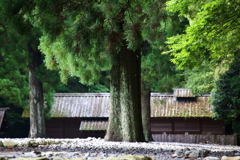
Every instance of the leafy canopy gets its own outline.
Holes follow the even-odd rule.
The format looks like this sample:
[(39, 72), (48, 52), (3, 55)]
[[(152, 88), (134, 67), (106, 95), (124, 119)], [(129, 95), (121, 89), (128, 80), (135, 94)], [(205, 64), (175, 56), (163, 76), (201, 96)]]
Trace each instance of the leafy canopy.
[(186, 33), (169, 38), (167, 44), (168, 42), (170, 50), (169, 53), (175, 57), (171, 60), (177, 64), (180, 69), (187, 68), (191, 69), (197, 66), (201, 66), (204, 61), (213, 62), (221, 62), (230, 58), (239, 50), (240, 28), (239, 21), (240, 23), (240, 4), (239, 0), (200, 0), (184, 0), (178, 1), (174, 0), (170, 0), (167, 4), (169, 10), (174, 12), (178, 11), (180, 16), (183, 15), (189, 17), (191, 24), (186, 30)]
[(105, 71), (108, 70), (109, 65), (108, 60), (106, 56), (107, 55), (102, 53), (96, 54), (93, 50), (89, 52), (87, 56), (83, 56), (87, 54), (86, 53), (85, 54), (80, 56), (70, 51), (65, 47), (64, 46), (64, 41), (63, 39), (59, 39), (53, 42), (47, 37), (49, 36), (44, 36), (40, 38), (40, 43), (41, 41), (39, 48), (44, 54), (45, 52), (45, 63), (48, 69), (54, 70), (58, 70), (61, 78), (62, 82), (67, 83), (68, 79), (69, 76), (73, 77), (74, 76), (81, 77), (79, 81), (83, 84), (93, 85), (93, 84), (98, 82), (101, 77), (101, 71)]
[(160, 22), (166, 15), (162, 9), (165, 7), (165, 1), (161, 2), (156, 0), (150, 1), (143, 0), (139, 1), (133, 0), (134, 1), (124, 0), (116, 1), (104, 0), (96, 2), (97, 1), (67, 1), (63, 0), (57, 1), (45, 1), (31, 0), (32, 4), (28, 2), (32, 7), (26, 15), (27, 19), (31, 21), (33, 25), (38, 27), (43, 31), (43, 36), (41, 39), (40, 49), (46, 56), (45, 63), (49, 69), (57, 69), (60, 73), (62, 81), (66, 82), (69, 76), (75, 76), (80, 77), (80, 81), (85, 84), (96, 84), (102, 72), (110, 69), (110, 54), (116, 54), (120, 49), (124, 39), (127, 41), (129, 49), (134, 50), (139, 49), (143, 39), (149, 40), (150, 42), (158, 41), (157, 27), (161, 26)]

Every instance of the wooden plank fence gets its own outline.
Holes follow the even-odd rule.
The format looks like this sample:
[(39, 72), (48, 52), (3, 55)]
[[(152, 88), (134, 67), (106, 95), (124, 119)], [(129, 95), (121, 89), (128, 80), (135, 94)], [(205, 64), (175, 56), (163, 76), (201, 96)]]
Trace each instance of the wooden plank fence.
[(154, 141), (161, 142), (174, 142), (189, 143), (193, 143), (197, 144), (202, 143), (216, 144), (225, 145), (237, 145), (237, 136), (236, 134), (232, 135), (213, 135), (209, 134), (205, 135), (197, 134), (187, 134), (189, 133), (181, 134), (166, 134), (165, 132), (162, 134), (152, 134)]

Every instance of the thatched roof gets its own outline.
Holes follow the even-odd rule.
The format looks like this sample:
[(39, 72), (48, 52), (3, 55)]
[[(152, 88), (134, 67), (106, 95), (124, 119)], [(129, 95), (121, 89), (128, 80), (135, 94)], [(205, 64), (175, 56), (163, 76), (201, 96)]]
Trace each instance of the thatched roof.
[[(211, 108), (209, 104), (209, 95), (196, 96), (191, 94), (189, 90), (181, 88), (174, 89), (174, 94), (170, 94), (152, 93), (151, 96), (151, 117), (212, 117)], [(101, 117), (108, 117), (109, 113), (110, 99), (110, 93), (56, 93), (54, 96), (54, 104), (52, 107), (51, 113), (53, 117), (96, 117), (94, 118)]]

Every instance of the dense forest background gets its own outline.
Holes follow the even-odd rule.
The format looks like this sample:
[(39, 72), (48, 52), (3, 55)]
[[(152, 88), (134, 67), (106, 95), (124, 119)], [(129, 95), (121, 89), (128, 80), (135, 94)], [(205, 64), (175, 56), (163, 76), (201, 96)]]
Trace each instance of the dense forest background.
[(112, 1), (83, 2), (79, 0), (73, 1), (56, 1), (41, 2), (34, 0), (27, 1), (21, 0), (1, 0), (0, 6), (0, 107), (9, 107), (7, 114), (10, 129), (0, 137), (28, 137), (30, 123), (28, 119), (21, 118), (23, 110), (30, 108), (32, 92), (31, 86), (40, 85), (45, 118), (51, 118), (50, 111), (53, 100), (53, 93), (59, 93), (110, 92), (110, 80), (112, 59), (108, 56), (114, 52), (119, 53), (122, 46), (126, 43), (127, 49), (141, 52), (141, 78), (142, 92), (172, 92), (172, 88), (180, 87), (189, 89), (195, 94), (212, 93), (212, 104), (216, 119), (223, 119), (228, 123), (232, 123), (236, 133), (240, 133), (240, 77), (239, 54), (240, 48), (239, 41), (240, 37), (239, 16), (240, 2), (236, 0), (187, 0), (177, 1), (173, 0), (165, 1)]

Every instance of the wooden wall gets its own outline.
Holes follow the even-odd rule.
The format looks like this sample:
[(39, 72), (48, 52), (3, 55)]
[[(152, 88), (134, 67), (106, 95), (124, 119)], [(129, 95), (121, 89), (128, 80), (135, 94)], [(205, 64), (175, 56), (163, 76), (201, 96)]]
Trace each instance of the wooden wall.
[(84, 120), (81, 118), (53, 118), (46, 120), (46, 134), (48, 138), (80, 138), (95, 137), (99, 137), (103, 138), (105, 136), (105, 132), (107, 131), (81, 131), (79, 130), (81, 121)]
[[(152, 134), (164, 134), (162, 133), (171, 134), (185, 134), (186, 132), (189, 134), (201, 134), (224, 135), (225, 133), (225, 126), (223, 122), (218, 120), (214, 120), (210, 118), (187, 118), (189, 119), (183, 118), (151, 118), (151, 128)], [(46, 120), (46, 133), (48, 138), (76, 138), (97, 137), (101, 137), (103, 138), (105, 134), (105, 131), (81, 131), (79, 130), (81, 121), (84, 119), (80, 118), (51, 118), (53, 119)]]
[(171, 134), (185, 134), (185, 132), (188, 132), (190, 134), (213, 134), (224, 135), (225, 133), (225, 125), (223, 122), (223, 121), (218, 120), (214, 120), (210, 118), (152, 118), (151, 121), (151, 129), (153, 134), (160, 134), (164, 133)]
[(81, 119), (82, 118), (53, 118), (46, 120), (46, 134), (48, 138), (76, 138), (80, 136), (80, 132), (79, 130)]
[[(210, 143), (226, 145), (236, 145), (237, 141), (236, 135), (225, 135), (225, 126), (223, 122), (214, 120), (210, 118), (187, 118), (189, 119), (183, 118), (152, 118), (151, 121), (152, 134), (155, 141), (162, 142), (171, 142), (194, 143)], [(104, 138), (106, 131), (79, 131), (80, 124), (83, 119), (79, 118), (53, 118), (46, 121), (46, 133), (48, 138), (81, 138), (94, 137), (98, 138), (99, 137)]]

